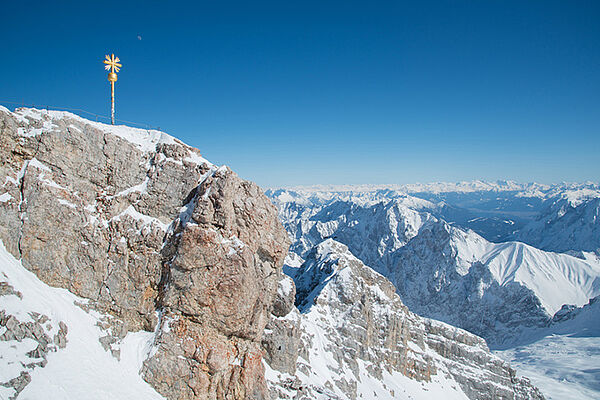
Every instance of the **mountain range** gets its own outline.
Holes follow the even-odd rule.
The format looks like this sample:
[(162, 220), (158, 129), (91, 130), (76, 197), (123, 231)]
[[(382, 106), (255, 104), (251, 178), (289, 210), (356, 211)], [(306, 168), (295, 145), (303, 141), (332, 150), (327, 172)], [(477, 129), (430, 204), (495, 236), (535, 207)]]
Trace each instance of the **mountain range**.
[[(550, 185), (526, 184), (505, 181), (496, 183), (478, 182), (400, 186), (312, 187), (268, 190), (267, 194), (278, 207), (280, 219), (292, 239), (291, 251), (283, 270), (295, 279), (316, 245), (332, 239), (346, 245), (350, 253), (391, 281), (404, 304), (415, 313), (460, 327), (483, 337), (489, 346), (503, 355), (512, 354), (508, 351), (552, 335), (548, 329), (565, 309), (578, 309), (600, 294), (600, 276), (598, 204), (600, 193), (598, 185), (590, 183)], [(566, 384), (572, 383), (571, 393), (587, 393), (597, 389), (598, 376), (593, 368), (581, 368)], [(542, 388), (551, 387), (550, 396), (565, 376), (553, 371), (553, 379), (540, 379)], [(594, 332), (599, 323), (588, 318), (589, 329)], [(587, 398), (582, 394), (575, 394), (570, 398)], [(595, 346), (600, 345), (596, 337), (592, 336)], [(511, 356), (513, 363), (521, 364)]]

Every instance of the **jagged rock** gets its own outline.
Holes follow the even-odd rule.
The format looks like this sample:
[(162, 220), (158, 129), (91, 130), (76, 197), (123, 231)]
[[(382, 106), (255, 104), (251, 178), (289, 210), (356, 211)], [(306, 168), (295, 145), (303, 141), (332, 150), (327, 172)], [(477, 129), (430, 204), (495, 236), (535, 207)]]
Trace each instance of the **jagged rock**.
[[(45, 367), (47, 363), (47, 356), (49, 352), (64, 348), (68, 342), (67, 337), (68, 327), (63, 321), (59, 321), (57, 326), (53, 326), (46, 315), (35, 312), (29, 312), (29, 321), (22, 321), (15, 316), (10, 314), (5, 310), (0, 310), (0, 328), (4, 328), (0, 338), (0, 342), (9, 342), (16, 348), (18, 343), (29, 340), (35, 347), (25, 353), (25, 358), (19, 363), (30, 371), (38, 367)], [(0, 382), (1, 386), (12, 388), (15, 392), (11, 399), (16, 399), (21, 391), (30, 383), (31, 379), (30, 373), (22, 370), (19, 375), (5, 382)], [(8, 282), (0, 282), (3, 289), (0, 296), (15, 296), (22, 300), (22, 294), (14, 289)], [(14, 365), (14, 360), (7, 359), (4, 368)], [(53, 328), (57, 332), (52, 339), (48, 334)]]
[[(306, 390), (313, 391), (318, 387), (333, 393), (325, 398), (395, 398), (399, 391), (407, 390), (404, 396), (409, 394), (418, 398), (428, 398), (428, 391), (442, 390), (451, 397), (477, 399), (491, 398), (514, 399), (543, 399), (543, 395), (525, 379), (516, 377), (514, 371), (503, 361), (491, 354), (484, 340), (464, 330), (436, 321), (420, 317), (409, 311), (401, 301), (390, 281), (365, 265), (350, 253), (347, 247), (329, 238), (314, 249), (296, 275), (297, 293), (296, 303), (301, 313), (302, 346), (306, 348), (298, 357), (297, 367), (301, 374), (295, 374)], [(289, 385), (291, 372), (274, 363), (269, 366), (276, 371), (268, 375), (273, 393), (292, 397), (298, 394)], [(417, 390), (411, 381), (421, 382)]]
[(0, 203), (0, 237), (9, 251), (47, 284), (66, 288), (77, 295), (97, 301), (98, 305), (128, 321), (132, 329), (151, 328), (154, 323), (155, 300), (161, 275), (162, 258), (160, 253), (168, 224), (176, 217), (187, 196), (213, 166), (200, 157), (197, 151), (162, 133), (93, 123), (68, 113), (54, 112), (48, 113), (25, 109), (15, 113), (0, 108), (0, 126), (3, 139), (0, 154), (4, 161), (0, 167), (0, 176), (6, 184), (3, 188), (10, 200)]
[[(143, 373), (146, 380), (168, 399), (203, 398), (239, 399), (264, 396), (266, 392), (262, 362), (261, 337), (269, 316), (289, 241), (276, 216), (276, 210), (256, 185), (242, 180), (227, 168), (218, 168), (203, 159), (198, 151), (161, 132), (94, 123), (68, 113), (21, 109), (13, 113), (0, 106), (0, 158), (0, 180), (5, 183), (0, 192), (0, 238), (8, 250), (46, 284), (64, 288), (91, 301), (83, 307), (109, 313), (124, 324), (125, 331), (152, 330), (160, 323), (154, 356), (145, 363)], [(121, 327), (113, 329), (114, 321), (109, 321), (103, 345), (118, 357), (120, 353), (111, 346), (119, 336), (124, 336)], [(65, 327), (54, 338), (59, 349), (68, 335)], [(157, 320), (157, 309), (163, 318)]]
[[(173, 233), (167, 240), (168, 262), (162, 304), (165, 310), (162, 330), (158, 339), (159, 349), (156, 355), (146, 362), (144, 373), (148, 382), (152, 383), (160, 393), (171, 394), (174, 376), (187, 377), (197, 372), (199, 378), (190, 382), (180, 379), (177, 395), (179, 399), (196, 398), (234, 398), (261, 397), (265, 391), (261, 359), (260, 340), (266, 324), (281, 273), (280, 268), (288, 246), (287, 236), (276, 220), (274, 208), (256, 185), (243, 181), (226, 167), (217, 171), (200, 185)], [(174, 369), (164, 369), (165, 362), (171, 364)], [(186, 359), (186, 363), (179, 362), (181, 355)]]
[(29, 373), (24, 371), (18, 377), (14, 378), (7, 382), (0, 385), (13, 388), (16, 392), (8, 400), (16, 400), (19, 394), (31, 381), (31, 377)]
[(67, 343), (67, 338), (68, 328), (66, 324), (60, 320), (59, 325), (59, 330), (55, 336), (54, 337), (54, 343), (60, 348), (65, 348)]
[(295, 374), (296, 368), (296, 362), (302, 345), (300, 335), (300, 315), (294, 304), (296, 292), (294, 282), (289, 276), (283, 275), (279, 281), (277, 287), (277, 292), (273, 304), (272, 315), (266, 327), (262, 341), (262, 346), (265, 351), (265, 359), (272, 369), (291, 374)]
[[(3, 296), (14, 295), (20, 298), (22, 298), (22, 294), (19, 292), (14, 290), (14, 288), (6, 282), (0, 282), (0, 296)], [(44, 320), (42, 323), (45, 322)]]

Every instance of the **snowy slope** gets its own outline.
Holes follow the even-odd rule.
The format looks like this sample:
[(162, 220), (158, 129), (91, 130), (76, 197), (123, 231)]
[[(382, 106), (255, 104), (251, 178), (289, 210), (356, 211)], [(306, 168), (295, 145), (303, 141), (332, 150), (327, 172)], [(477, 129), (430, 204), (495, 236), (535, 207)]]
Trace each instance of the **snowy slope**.
[(483, 336), (491, 346), (505, 345), (517, 339), (521, 330), (527, 327), (543, 326), (563, 304), (573, 304), (581, 306), (600, 293), (600, 263), (596, 257), (581, 259), (569, 255), (545, 252), (519, 242), (492, 244), (470, 230), (465, 232), (442, 221), (434, 221), (422, 228), (417, 236), (386, 259), (393, 261), (381, 271), (396, 285), (403, 300), (410, 309), (422, 315), (442, 320)]
[[(473, 254), (475, 258), (480, 258), (481, 262), (486, 265), (500, 286), (505, 286), (512, 282), (516, 282), (522, 284), (533, 291), (548, 314), (552, 315), (561, 308), (563, 304), (570, 304), (583, 305), (591, 298), (600, 294), (600, 263), (592, 257), (588, 259), (581, 259), (568, 255), (545, 252), (528, 245), (517, 242), (509, 242), (500, 244), (488, 244), (488, 251), (480, 255)], [(461, 254), (470, 254), (467, 250)]]
[[(63, 289), (52, 288), (43, 283), (32, 273), (26, 270), (0, 243), (0, 318), (12, 321), (7, 324), (12, 330), (5, 327), (0, 328), (0, 398), (9, 399), (17, 393), (10, 383), (20, 378), (24, 386), (18, 397), (24, 399), (141, 399), (159, 399), (163, 398), (140, 377), (139, 373), (142, 363), (152, 350), (153, 333), (145, 332), (131, 333), (112, 345), (115, 354), (120, 353), (120, 360), (102, 347), (100, 339), (111, 334), (101, 328), (107, 317), (96, 312), (87, 312), (79, 304), (85, 305), (87, 301), (76, 296)], [(56, 338), (62, 323), (66, 328), (66, 345), (58, 344)], [(42, 358), (36, 349), (46, 344), (50, 351)], [(43, 368), (37, 367), (36, 363), (47, 363)], [(32, 336), (24, 325), (34, 332)], [(40, 320), (39, 315), (46, 317)]]
[[(490, 243), (472, 231), (465, 231), (449, 226), (441, 220), (423, 229), (420, 234), (432, 234), (443, 232), (435, 238), (445, 246), (436, 253), (437, 247), (426, 247), (430, 244), (418, 238), (410, 242), (397, 253), (400, 267), (396, 270), (408, 270), (411, 264), (418, 263), (424, 268), (434, 268), (434, 275), (443, 268), (447, 271), (451, 270), (461, 276), (467, 276), (472, 267), (479, 264), (490, 273), (495, 283), (501, 287), (507, 287), (514, 283), (520, 284), (531, 290), (540, 302), (542, 307), (549, 315), (553, 315), (565, 304), (573, 304), (581, 306), (587, 303), (589, 299), (600, 294), (600, 261), (592, 254), (587, 254), (588, 258), (578, 258), (570, 255), (546, 252), (520, 242)], [(443, 261), (436, 257), (447, 255)], [(444, 260), (449, 263), (444, 266)]]

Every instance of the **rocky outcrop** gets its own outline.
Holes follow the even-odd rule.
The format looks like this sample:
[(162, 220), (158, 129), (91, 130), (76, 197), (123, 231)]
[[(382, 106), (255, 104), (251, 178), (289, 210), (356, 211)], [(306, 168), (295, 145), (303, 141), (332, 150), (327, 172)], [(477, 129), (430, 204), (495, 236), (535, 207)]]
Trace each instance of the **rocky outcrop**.
[[(269, 376), (273, 398), (292, 398), (296, 395), (314, 397), (319, 393), (326, 394), (325, 398), (355, 399), (360, 398), (429, 398), (443, 392), (445, 398), (543, 399), (543, 395), (525, 379), (516, 376), (514, 371), (503, 361), (491, 354), (483, 339), (468, 332), (441, 322), (420, 317), (408, 310), (396, 293), (395, 287), (384, 277), (366, 266), (349, 252), (346, 246), (330, 239), (316, 246), (296, 275), (297, 293), (296, 303), (300, 312), (301, 342), (298, 349), (297, 373), (290, 369), (287, 363), (275, 362), (270, 364), (271, 370)], [(285, 342), (291, 332), (280, 329), (280, 341)], [(272, 337), (270, 343), (278, 343)]]
[(124, 331), (156, 330), (155, 349), (143, 368), (143, 377), (167, 398), (225, 398), (230, 399), (261, 398), (265, 392), (260, 341), (277, 292), (281, 266), (288, 246), (287, 236), (277, 220), (275, 209), (256, 185), (242, 180), (226, 167), (218, 168), (201, 157), (198, 151), (161, 132), (110, 126), (88, 121), (69, 113), (23, 109), (13, 112), (0, 107), (0, 185), (0, 238), (10, 253), (21, 259), (24, 266), (49, 285), (64, 288), (91, 301), (90, 307), (109, 313), (122, 322)]
[(265, 390), (260, 342), (280, 279), (281, 263), (287, 251), (286, 236), (273, 217), (272, 207), (262, 197), (257, 186), (241, 180), (228, 170), (223, 170), (206, 179), (199, 187), (167, 240), (164, 252), (168, 260), (165, 281), (160, 300), (163, 312), (156, 354), (145, 363), (144, 376), (160, 393), (172, 393), (174, 389), (178, 399), (229, 398), (262, 398)]
[(301, 319), (300, 314), (294, 305), (295, 296), (296, 294), (294, 281), (289, 277), (284, 275), (280, 281), (271, 317), (266, 327), (262, 341), (262, 345), (265, 351), (265, 360), (273, 369), (287, 373), (294, 374), (296, 370), (296, 362), (302, 346), (301, 339)]

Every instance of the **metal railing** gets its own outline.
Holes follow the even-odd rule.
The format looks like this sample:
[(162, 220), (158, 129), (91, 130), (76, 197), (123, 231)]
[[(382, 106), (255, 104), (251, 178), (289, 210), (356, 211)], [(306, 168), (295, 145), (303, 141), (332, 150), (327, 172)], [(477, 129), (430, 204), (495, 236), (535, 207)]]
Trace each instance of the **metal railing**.
[[(43, 109), (47, 110), (66, 111), (72, 112), (81, 117), (85, 116), (79, 113), (94, 117), (96, 122), (102, 122), (106, 121), (107, 125), (111, 123), (111, 117), (77, 108), (59, 107), (50, 105), (30, 104), (23, 102), (16, 102), (0, 100), (0, 105), (11, 105), (13, 108), (18, 107), (23, 107)], [(138, 127), (148, 130), (160, 130), (160, 127), (154, 127), (147, 124), (118, 119), (114, 119), (116, 123), (121, 123)], [(91, 119), (88, 116), (84, 118)]]

